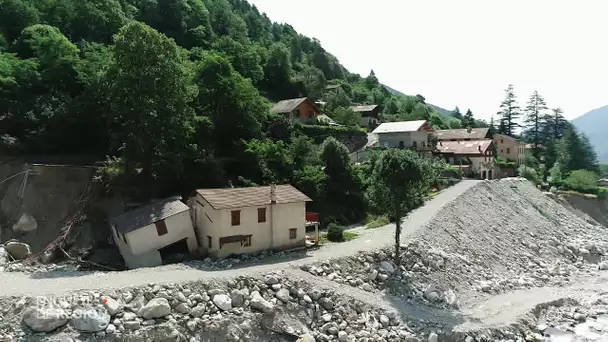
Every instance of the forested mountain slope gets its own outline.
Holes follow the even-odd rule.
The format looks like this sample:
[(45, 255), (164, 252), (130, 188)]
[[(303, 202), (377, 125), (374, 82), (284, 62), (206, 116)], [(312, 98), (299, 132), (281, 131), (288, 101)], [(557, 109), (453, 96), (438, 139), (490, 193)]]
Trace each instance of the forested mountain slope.
[[(351, 73), (316, 40), (300, 35), (289, 25), (274, 23), (245, 0), (0, 0), (0, 154), (45, 154), (110, 156), (101, 178), (105, 183), (138, 189), (142, 196), (159, 196), (200, 187), (217, 187), (290, 182), (314, 199), (314, 204), (342, 221), (360, 218), (365, 210), (362, 192), (364, 183), (360, 172), (350, 165), (344, 146), (330, 139), (320, 147), (306, 136), (348, 135), (354, 129), (322, 126), (302, 127), (269, 112), (270, 102), (302, 96), (327, 101), (324, 111), (329, 115), (348, 112), (345, 108), (353, 104), (378, 104), (386, 120), (428, 119), (436, 128), (459, 127), (461, 120), (441, 116), (420, 97), (394, 95), (381, 84), (372, 72), (366, 77)], [(342, 84), (341, 91), (326, 91), (326, 85)]]
[(597, 152), (600, 162), (608, 163), (608, 135), (606, 131), (608, 128), (608, 105), (593, 110), (573, 120), (572, 123), (576, 126), (578, 130), (587, 135), (592, 144)]
[[(448, 110), (432, 104), (429, 104), (432, 108), (440, 114), (446, 116), (451, 116), (452, 112), (453, 111)], [(384, 85), (390, 92), (396, 95), (401, 96), (407, 96), (407, 95), (395, 89), (388, 86)]]

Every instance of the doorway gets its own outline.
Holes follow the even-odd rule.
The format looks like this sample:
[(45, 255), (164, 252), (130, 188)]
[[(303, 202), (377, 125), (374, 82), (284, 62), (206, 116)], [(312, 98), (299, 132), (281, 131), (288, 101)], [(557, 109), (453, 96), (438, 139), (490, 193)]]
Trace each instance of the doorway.
[(158, 250), (159, 254), (160, 253), (163, 264), (167, 264), (179, 262), (184, 261), (190, 258), (190, 255), (187, 242), (187, 238), (177, 241)]
[(483, 180), (486, 179), (486, 171), (484, 171), (486, 170), (482, 171), (482, 175), (481, 179)]
[(489, 180), (493, 179), (492, 176), (492, 170), (489, 170), (488, 173), (488, 179), (491, 179)]

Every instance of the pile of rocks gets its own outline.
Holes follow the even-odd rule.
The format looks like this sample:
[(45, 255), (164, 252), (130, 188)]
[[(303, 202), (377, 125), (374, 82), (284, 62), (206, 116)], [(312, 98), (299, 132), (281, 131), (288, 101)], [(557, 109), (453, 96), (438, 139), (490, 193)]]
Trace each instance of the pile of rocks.
[(90, 337), (106, 341), (198, 341), (207, 340), (212, 336), (219, 341), (292, 341), (299, 336), (311, 337), (310, 341), (377, 341), (402, 341), (424, 335), (426, 340), (429, 327), (417, 321), (404, 322), (396, 313), (374, 308), (352, 299), (337, 295), (330, 291), (312, 287), (302, 280), (284, 277), (280, 274), (269, 274), (260, 279), (243, 277), (224, 283), (192, 283), (176, 285), (151, 285), (147, 287), (104, 291), (86, 291), (58, 298), (6, 298), (1, 300), (0, 339), (30, 341), (41, 336), (71, 336), (84, 333)]
[[(549, 285), (560, 286), (580, 277), (587, 276), (601, 270), (608, 269), (608, 262), (601, 262), (608, 254), (608, 236), (604, 227), (591, 225), (546, 196), (525, 180), (510, 179), (506, 180), (482, 182), (442, 209), (434, 219), (422, 230), (410, 236), (406, 245), (402, 245), (401, 266), (397, 267), (391, 263), (394, 251), (391, 247), (375, 252), (361, 253), (357, 256), (327, 261), (302, 268), (314, 275), (373, 292), (388, 288), (400, 290), (405, 295), (436, 303), (457, 305), (454, 293), (473, 292), (494, 294), (519, 289)], [(403, 284), (396, 288), (396, 282)]]

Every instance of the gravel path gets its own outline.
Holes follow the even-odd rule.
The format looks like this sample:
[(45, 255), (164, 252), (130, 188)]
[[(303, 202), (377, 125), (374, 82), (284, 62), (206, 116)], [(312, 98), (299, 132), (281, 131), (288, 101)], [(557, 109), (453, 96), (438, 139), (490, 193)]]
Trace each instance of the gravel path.
[[(265, 259), (264, 264), (240, 268), (217, 270), (203, 270), (183, 265), (172, 265), (119, 272), (98, 272), (94, 273), (76, 272), (72, 273), (60, 272), (50, 272), (43, 275), (29, 274), (17, 272), (5, 272), (0, 277), (0, 295), (26, 295), (60, 294), (76, 290), (87, 289), (117, 288), (155, 283), (182, 282), (245, 275), (254, 275), (302, 265), (328, 259), (356, 254), (359, 251), (374, 250), (393, 243), (394, 223), (383, 227), (362, 231), (362, 236), (354, 240), (338, 244), (330, 244), (315, 250), (309, 250), (306, 255), (298, 259), (289, 259), (284, 257), (278, 260), (271, 258)], [(404, 238), (420, 229), (431, 220), (442, 207), (456, 198), (479, 182), (472, 180), (465, 180), (443, 191), (424, 206), (414, 211), (404, 220), (403, 229)]]

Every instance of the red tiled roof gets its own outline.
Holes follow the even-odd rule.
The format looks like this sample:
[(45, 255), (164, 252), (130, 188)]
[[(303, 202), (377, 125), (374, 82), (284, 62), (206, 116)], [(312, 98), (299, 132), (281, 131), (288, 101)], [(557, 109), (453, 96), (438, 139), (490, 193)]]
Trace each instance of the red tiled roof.
[(436, 145), (437, 150), (441, 153), (464, 154), (468, 155), (475, 154), (483, 155), (490, 147), (492, 143), (492, 139), (485, 139), (483, 140), (459, 141), (442, 141)]
[[(232, 208), (238, 208), (269, 205), (271, 200), (271, 186), (263, 186), (259, 187), (228, 188), (210, 189), (199, 189), (195, 191), (201, 196), (216, 210)], [(276, 185), (276, 203), (280, 204), (302, 202), (312, 201), (309, 197), (304, 194), (291, 185)]]

